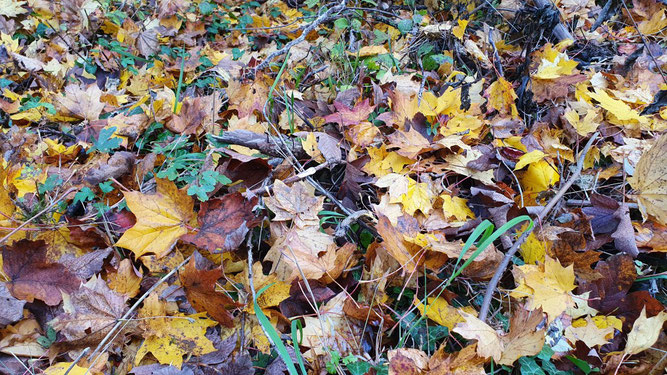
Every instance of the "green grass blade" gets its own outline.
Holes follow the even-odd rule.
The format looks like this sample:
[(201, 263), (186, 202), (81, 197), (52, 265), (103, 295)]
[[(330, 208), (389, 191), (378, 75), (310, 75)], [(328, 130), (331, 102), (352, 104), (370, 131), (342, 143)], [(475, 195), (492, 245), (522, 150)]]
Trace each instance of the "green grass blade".
[(279, 355), (284, 362), (290, 375), (299, 375), (295, 366), (288, 352), (279, 335), (271, 324), (269, 320), (263, 312), (257, 302), (257, 298), (270, 287), (274, 284), (272, 283), (260, 289), (256, 294), (256, 296), (253, 302), (254, 306), (254, 311), (260, 324), (267, 335), (268, 339), (272, 342)]

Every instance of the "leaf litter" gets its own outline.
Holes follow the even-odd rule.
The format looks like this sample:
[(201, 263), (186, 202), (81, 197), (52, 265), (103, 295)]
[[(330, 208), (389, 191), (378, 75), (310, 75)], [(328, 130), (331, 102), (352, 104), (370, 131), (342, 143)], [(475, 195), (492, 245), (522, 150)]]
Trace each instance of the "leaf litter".
[(659, 0), (551, 2), (323, 1), (162, 0), (145, 2), (0, 0), (0, 117), (0, 246), (1, 252), (0, 373), (91, 374), (329, 373), (370, 374), (601, 373), (658, 374), (665, 366), (665, 253), (667, 249), (667, 54), (663, 45), (667, 24), (665, 5)]

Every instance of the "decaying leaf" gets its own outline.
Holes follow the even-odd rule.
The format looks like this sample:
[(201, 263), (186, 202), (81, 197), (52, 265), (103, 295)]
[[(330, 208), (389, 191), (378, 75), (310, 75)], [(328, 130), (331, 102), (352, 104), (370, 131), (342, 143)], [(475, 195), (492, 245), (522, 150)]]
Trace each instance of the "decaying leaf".
[(70, 293), (78, 289), (81, 281), (67, 270), (62, 264), (49, 262), (46, 258), (46, 244), (42, 241), (19, 240), (12, 245), (2, 247), (3, 268), (5, 273), (11, 280), (5, 284), (13, 296), (18, 299), (33, 302), (35, 298), (44, 301), (47, 305), (54, 306), (59, 304), (62, 300), (62, 292)]

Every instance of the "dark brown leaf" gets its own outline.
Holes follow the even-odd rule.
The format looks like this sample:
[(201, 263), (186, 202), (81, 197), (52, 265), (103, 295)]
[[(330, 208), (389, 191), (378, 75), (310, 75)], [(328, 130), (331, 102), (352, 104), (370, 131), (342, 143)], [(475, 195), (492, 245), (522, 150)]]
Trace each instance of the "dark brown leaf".
[(261, 221), (251, 212), (257, 201), (257, 197), (247, 201), (240, 193), (236, 192), (225, 196), (202, 203), (198, 218), (200, 226), (199, 231), (194, 234), (186, 235), (180, 238), (210, 252), (222, 252), (235, 250), (243, 241), (250, 228), (255, 226)]
[(6, 274), (11, 280), (7, 284), (8, 289), (15, 298), (31, 302), (37, 299), (44, 301), (47, 305), (52, 306), (58, 305), (62, 300), (61, 292), (71, 293), (79, 288), (81, 281), (61, 264), (48, 262), (46, 256), (47, 247), (44, 241), (19, 240), (10, 246), (2, 246), (3, 268)]

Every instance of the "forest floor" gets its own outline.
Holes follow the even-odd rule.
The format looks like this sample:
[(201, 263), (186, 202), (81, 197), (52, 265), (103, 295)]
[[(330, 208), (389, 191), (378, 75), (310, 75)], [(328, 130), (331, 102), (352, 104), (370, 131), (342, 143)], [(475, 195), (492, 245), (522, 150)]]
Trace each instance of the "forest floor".
[(270, 0), (245, 2), (230, 0), (0, 0), (0, 299), (0, 373), (7, 374), (449, 374), (662, 374), (667, 366), (666, 293), (667, 263), (667, 8), (661, 0), (460, 1), (370, 0)]

